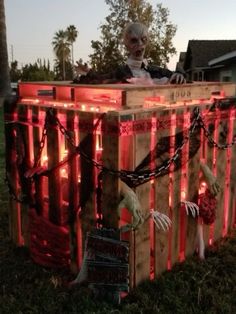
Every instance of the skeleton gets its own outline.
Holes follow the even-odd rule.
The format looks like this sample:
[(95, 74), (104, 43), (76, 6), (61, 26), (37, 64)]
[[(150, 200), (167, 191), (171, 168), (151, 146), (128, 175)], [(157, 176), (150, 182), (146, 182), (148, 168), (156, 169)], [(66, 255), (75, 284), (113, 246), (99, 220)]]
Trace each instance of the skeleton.
[(121, 81), (136, 84), (144, 84), (148, 85), (173, 83), (178, 84), (186, 83), (183, 74), (159, 67), (155, 66), (149, 66), (144, 58), (145, 51), (149, 40), (149, 36), (147, 27), (140, 23), (130, 23), (125, 29), (123, 35), (123, 42), (128, 52), (128, 58), (125, 65), (122, 65), (112, 73), (103, 75), (99, 75), (93, 71), (85, 64), (77, 62), (76, 71), (80, 79), (75, 79), (75, 83), (113, 83)]
[(139, 84), (160, 84), (171, 83), (175, 82), (177, 84), (181, 84), (185, 82), (183, 74), (179, 73), (172, 73), (167, 70), (166, 73), (168, 77), (156, 78), (151, 78), (149, 71), (146, 69), (141, 67), (144, 62), (145, 66), (146, 60), (144, 60), (144, 56), (147, 45), (149, 40), (149, 36), (147, 27), (140, 23), (130, 23), (125, 29), (123, 37), (125, 45), (129, 54), (127, 62), (128, 65), (131, 70), (134, 77), (128, 80), (130, 83)]

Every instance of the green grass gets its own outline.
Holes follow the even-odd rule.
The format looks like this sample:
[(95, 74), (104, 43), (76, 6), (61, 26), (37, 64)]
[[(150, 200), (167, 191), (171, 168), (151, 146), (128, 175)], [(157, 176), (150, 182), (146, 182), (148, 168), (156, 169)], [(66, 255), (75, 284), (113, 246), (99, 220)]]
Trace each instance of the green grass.
[(114, 305), (94, 299), (88, 287), (79, 287), (69, 288), (68, 284), (73, 277), (70, 273), (47, 269), (35, 264), (30, 260), (28, 249), (16, 248), (11, 242), (8, 235), (8, 213), (7, 209), (8, 199), (8, 193), (4, 181), (4, 169), (5, 165), (4, 154), (4, 142), (2, 116), (2, 109), (0, 109), (0, 187), (1, 194), (0, 201), (0, 313), (18, 314), (37, 313), (48, 314), (55, 313), (111, 313), (115, 314), (124, 313), (146, 314), (159, 313), (167, 314), (184, 313), (214, 313), (231, 314), (236, 313), (236, 233), (230, 238), (226, 238), (208, 250), (206, 260), (199, 262), (196, 257), (188, 259), (185, 263), (176, 265), (171, 272), (164, 273), (158, 280), (145, 282), (129, 294), (119, 306)]

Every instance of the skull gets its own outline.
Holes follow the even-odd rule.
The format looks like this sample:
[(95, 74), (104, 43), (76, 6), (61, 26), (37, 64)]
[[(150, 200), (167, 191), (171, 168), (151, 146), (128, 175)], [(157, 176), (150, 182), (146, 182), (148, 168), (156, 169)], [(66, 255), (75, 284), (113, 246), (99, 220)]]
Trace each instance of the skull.
[(129, 53), (129, 57), (134, 60), (141, 61), (143, 60), (144, 55), (146, 46), (148, 42), (148, 30), (146, 26), (140, 23), (130, 23), (126, 28), (124, 32), (124, 43)]

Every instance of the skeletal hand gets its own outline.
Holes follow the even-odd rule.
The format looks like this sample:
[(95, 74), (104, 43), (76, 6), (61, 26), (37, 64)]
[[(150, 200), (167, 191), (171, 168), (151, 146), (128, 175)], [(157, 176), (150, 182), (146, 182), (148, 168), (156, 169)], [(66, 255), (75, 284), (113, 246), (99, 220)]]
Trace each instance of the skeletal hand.
[(88, 63), (84, 63), (84, 64), (77, 61), (76, 62), (77, 65), (75, 66), (75, 70), (78, 75), (87, 75), (87, 74), (90, 70), (87, 64)]
[(173, 73), (169, 80), (169, 83), (176, 84), (182, 84), (186, 83), (186, 81), (183, 74), (176, 72), (174, 73)]
[(194, 218), (199, 215), (199, 209), (198, 205), (192, 202), (187, 201), (183, 201), (182, 200), (181, 205), (183, 205), (185, 209), (187, 215), (189, 215), (190, 212), (191, 214)]
[(168, 231), (171, 226), (171, 222), (170, 218), (166, 215), (157, 211), (153, 211), (153, 209), (150, 213), (150, 215), (153, 220), (155, 224), (158, 229), (162, 229), (164, 231)]
[(119, 217), (120, 216), (120, 212), (122, 208), (127, 208), (127, 210), (131, 213), (133, 220), (132, 224), (127, 224), (123, 226), (120, 228), (123, 233), (132, 229), (134, 230), (139, 228), (144, 222), (150, 218), (152, 218), (157, 228), (166, 231), (170, 228), (171, 224), (171, 221), (168, 216), (157, 211), (153, 211), (153, 210), (144, 217), (143, 216), (141, 212), (141, 205), (135, 192), (130, 188), (123, 182), (121, 182), (121, 186), (120, 193), (123, 198), (120, 202), (118, 206)]
[(212, 195), (215, 196), (220, 192), (220, 187), (215, 176), (213, 174), (209, 167), (206, 164), (200, 163), (200, 165), (204, 178), (206, 181), (208, 187)]

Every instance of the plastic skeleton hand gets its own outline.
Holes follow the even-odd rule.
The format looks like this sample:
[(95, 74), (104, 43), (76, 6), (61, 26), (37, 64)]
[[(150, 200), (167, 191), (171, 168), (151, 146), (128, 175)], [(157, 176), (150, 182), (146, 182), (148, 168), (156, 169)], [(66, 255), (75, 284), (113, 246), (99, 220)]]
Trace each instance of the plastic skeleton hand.
[(155, 224), (158, 229), (163, 229), (164, 231), (168, 231), (171, 226), (171, 221), (169, 217), (164, 214), (157, 211), (154, 211), (152, 210), (149, 216), (152, 218)]
[(90, 70), (87, 64), (88, 63), (84, 63), (84, 64), (80, 62), (76, 61), (77, 66), (76, 64), (75, 69), (78, 75), (87, 75), (87, 74), (89, 71)]
[(216, 196), (220, 191), (220, 187), (218, 183), (216, 178), (215, 177), (212, 172), (206, 164), (203, 164), (201, 161), (200, 166), (200, 167), (202, 171), (204, 178), (206, 181), (208, 187), (213, 196)]
[(123, 182), (121, 182), (121, 186), (120, 193), (123, 198), (119, 204), (118, 207), (119, 215), (120, 217), (120, 212), (122, 208), (127, 208), (127, 209), (131, 214), (133, 218), (133, 223), (131, 224), (127, 224), (121, 227), (121, 231), (124, 232), (134, 229), (134, 230), (140, 227), (145, 221), (151, 217), (156, 225), (158, 229), (163, 229), (164, 231), (168, 230), (171, 224), (169, 217), (157, 211), (151, 211), (151, 213), (148, 213), (146, 217), (144, 217), (141, 213), (141, 205), (134, 191), (130, 188)]
[(199, 209), (198, 205), (192, 202), (186, 201), (182, 201), (181, 204), (182, 205), (185, 207), (186, 214), (189, 215), (190, 212), (191, 214), (194, 218), (199, 215)]
[(176, 72), (174, 73), (173, 73), (169, 80), (169, 83), (176, 84), (182, 84), (186, 83), (186, 81), (183, 74)]

